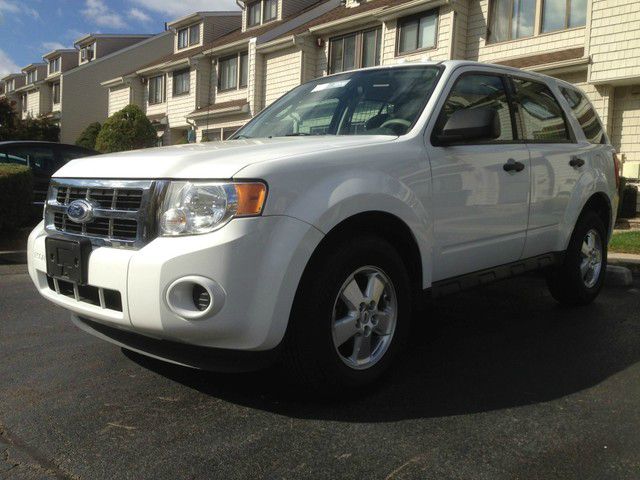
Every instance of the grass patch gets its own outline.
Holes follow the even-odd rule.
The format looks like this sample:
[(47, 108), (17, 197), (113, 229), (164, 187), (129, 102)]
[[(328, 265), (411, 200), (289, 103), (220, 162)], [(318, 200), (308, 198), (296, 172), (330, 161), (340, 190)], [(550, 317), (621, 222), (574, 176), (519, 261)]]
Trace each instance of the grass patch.
[(614, 252), (621, 253), (640, 254), (640, 231), (629, 231), (627, 232), (614, 232), (611, 242), (609, 246), (609, 251)]

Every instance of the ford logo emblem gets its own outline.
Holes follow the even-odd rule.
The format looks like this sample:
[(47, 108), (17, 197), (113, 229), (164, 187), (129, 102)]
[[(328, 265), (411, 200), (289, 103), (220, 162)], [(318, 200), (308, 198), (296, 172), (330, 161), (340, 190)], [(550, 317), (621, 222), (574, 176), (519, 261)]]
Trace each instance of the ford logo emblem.
[(93, 219), (93, 205), (86, 200), (80, 199), (79, 200), (75, 200), (69, 204), (67, 211), (67, 215), (70, 220), (76, 223), (87, 223)]

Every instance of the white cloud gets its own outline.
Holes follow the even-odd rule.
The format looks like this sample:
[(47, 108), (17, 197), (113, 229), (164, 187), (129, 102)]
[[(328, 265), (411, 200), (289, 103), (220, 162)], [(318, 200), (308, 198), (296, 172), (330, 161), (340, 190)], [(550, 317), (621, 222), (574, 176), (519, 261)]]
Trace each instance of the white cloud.
[(45, 50), (50, 51), (67, 48), (62, 44), (63, 43), (52, 41), (54, 42), (43, 42), (41, 47)]
[(149, 10), (161, 13), (167, 15), (169, 20), (198, 11), (218, 11), (239, 10), (235, 0), (191, 0), (187, 1), (173, 0), (131, 0), (132, 2)]
[(15, 63), (4, 51), (0, 49), (0, 77), (10, 73), (16, 73), (20, 71), (20, 69)]
[(86, 0), (85, 7), (82, 11), (83, 16), (88, 20), (97, 25), (109, 28), (118, 29), (125, 28), (127, 25), (121, 15), (109, 9), (103, 0)]
[(152, 21), (152, 19), (148, 14), (141, 10), (137, 8), (131, 8), (129, 11), (129, 17), (144, 23), (147, 23)]
[(10, 0), (0, 0), (0, 23), (3, 19), (4, 14), (18, 15), (23, 14), (33, 17), (34, 19), (38, 19), (40, 17), (38, 11), (30, 7), (25, 6), (21, 1), (20, 3)]

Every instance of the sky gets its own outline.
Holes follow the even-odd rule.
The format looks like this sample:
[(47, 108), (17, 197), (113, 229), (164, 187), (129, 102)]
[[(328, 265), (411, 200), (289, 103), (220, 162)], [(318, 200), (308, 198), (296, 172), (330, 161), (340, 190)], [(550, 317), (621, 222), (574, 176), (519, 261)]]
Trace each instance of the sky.
[(73, 48), (73, 41), (88, 33), (160, 33), (164, 28), (164, 23), (196, 11), (237, 10), (236, 0), (0, 0), (0, 76), (7, 73), (19, 72), (22, 67), (35, 62), (42, 62), (42, 55), (58, 48)]

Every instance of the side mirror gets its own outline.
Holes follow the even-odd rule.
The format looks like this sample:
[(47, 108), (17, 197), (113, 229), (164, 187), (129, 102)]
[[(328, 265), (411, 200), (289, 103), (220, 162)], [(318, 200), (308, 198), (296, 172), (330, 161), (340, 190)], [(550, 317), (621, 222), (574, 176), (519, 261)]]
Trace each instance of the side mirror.
[(436, 135), (435, 139), (438, 145), (445, 146), (455, 143), (482, 140), (494, 140), (500, 136), (500, 121), (496, 109), (485, 107), (479, 108), (458, 110), (453, 113), (446, 123), (440, 134)]

